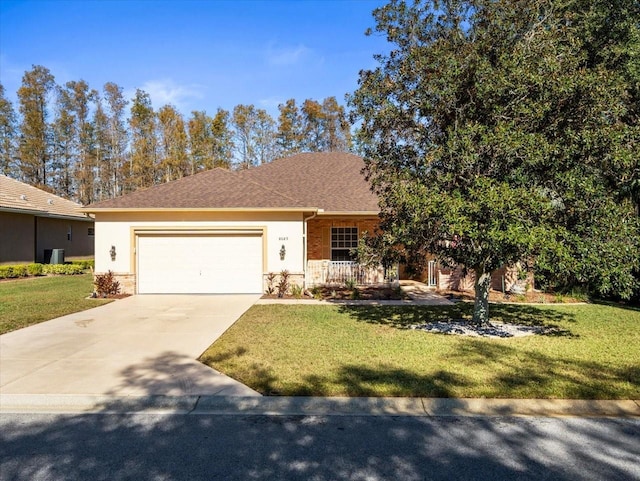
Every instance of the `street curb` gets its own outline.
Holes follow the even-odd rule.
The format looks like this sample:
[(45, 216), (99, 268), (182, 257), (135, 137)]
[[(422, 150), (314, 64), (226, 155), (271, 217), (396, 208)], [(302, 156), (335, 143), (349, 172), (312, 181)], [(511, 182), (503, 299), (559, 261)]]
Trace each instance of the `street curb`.
[(182, 414), (249, 415), (357, 416), (403, 416), (426, 417), (461, 416), (591, 417), (607, 417), (630, 418), (640, 417), (640, 400), (566, 400), (542, 399), (466, 399), (444, 398), (383, 398), (309, 397), (245, 397), (208, 395), (164, 396), (51, 395), (0, 394), (0, 413), (121, 413), (152, 412)]

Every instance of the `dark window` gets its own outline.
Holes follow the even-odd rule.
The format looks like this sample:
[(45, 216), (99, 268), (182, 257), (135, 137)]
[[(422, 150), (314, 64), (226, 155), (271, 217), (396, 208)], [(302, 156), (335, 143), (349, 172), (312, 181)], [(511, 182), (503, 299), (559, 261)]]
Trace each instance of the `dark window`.
[(331, 231), (331, 261), (354, 261), (356, 256), (351, 254), (350, 250), (357, 248), (358, 242), (358, 231), (357, 227), (334, 227)]
[(89, 227), (88, 230), (88, 236), (94, 236), (95, 234), (95, 229), (93, 227)]

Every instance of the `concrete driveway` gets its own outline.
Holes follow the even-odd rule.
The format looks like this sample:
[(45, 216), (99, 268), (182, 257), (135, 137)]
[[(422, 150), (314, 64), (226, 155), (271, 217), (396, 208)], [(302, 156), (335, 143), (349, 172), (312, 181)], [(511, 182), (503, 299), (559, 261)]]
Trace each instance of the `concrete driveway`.
[(128, 297), (96, 308), (62, 317), (0, 336), (0, 394), (91, 394), (114, 395), (209, 395), (255, 396), (260, 395), (246, 386), (199, 363), (196, 359), (258, 299), (260, 295), (148, 295)]

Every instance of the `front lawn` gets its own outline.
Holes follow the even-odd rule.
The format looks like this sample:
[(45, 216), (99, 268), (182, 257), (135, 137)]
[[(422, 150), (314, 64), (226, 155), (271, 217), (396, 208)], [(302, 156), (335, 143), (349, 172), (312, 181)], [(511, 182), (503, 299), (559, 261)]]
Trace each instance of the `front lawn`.
[(461, 317), (470, 318), (472, 305), (462, 303), (455, 306), (351, 306), (255, 305), (201, 356), (201, 361), (267, 395), (462, 397), (522, 398), (640, 399), (640, 310), (607, 305), (541, 306), (492, 305), (492, 320), (532, 325), (555, 326), (553, 334), (503, 339), (474, 338), (430, 333), (408, 329), (409, 325)]
[(86, 299), (93, 291), (93, 276), (88, 274), (48, 277), (40, 277), (0, 282), (0, 334), (8, 332), (64, 315), (92, 308), (110, 301)]

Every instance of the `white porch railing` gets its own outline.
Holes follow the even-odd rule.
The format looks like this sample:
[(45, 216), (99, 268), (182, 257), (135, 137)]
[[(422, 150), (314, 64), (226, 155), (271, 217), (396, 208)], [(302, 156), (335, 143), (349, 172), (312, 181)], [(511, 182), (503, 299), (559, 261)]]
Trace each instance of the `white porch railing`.
[(365, 285), (386, 284), (388, 283), (397, 284), (398, 280), (398, 270), (397, 265), (389, 269), (385, 269), (381, 266), (377, 267), (366, 267), (355, 262), (347, 261), (309, 260), (307, 264), (307, 270), (305, 278), (307, 287), (312, 287), (318, 285), (344, 285), (345, 283), (354, 281), (358, 285)]
[(428, 278), (427, 280), (428, 286), (432, 287), (436, 287), (437, 285), (437, 262), (433, 260), (428, 262)]

